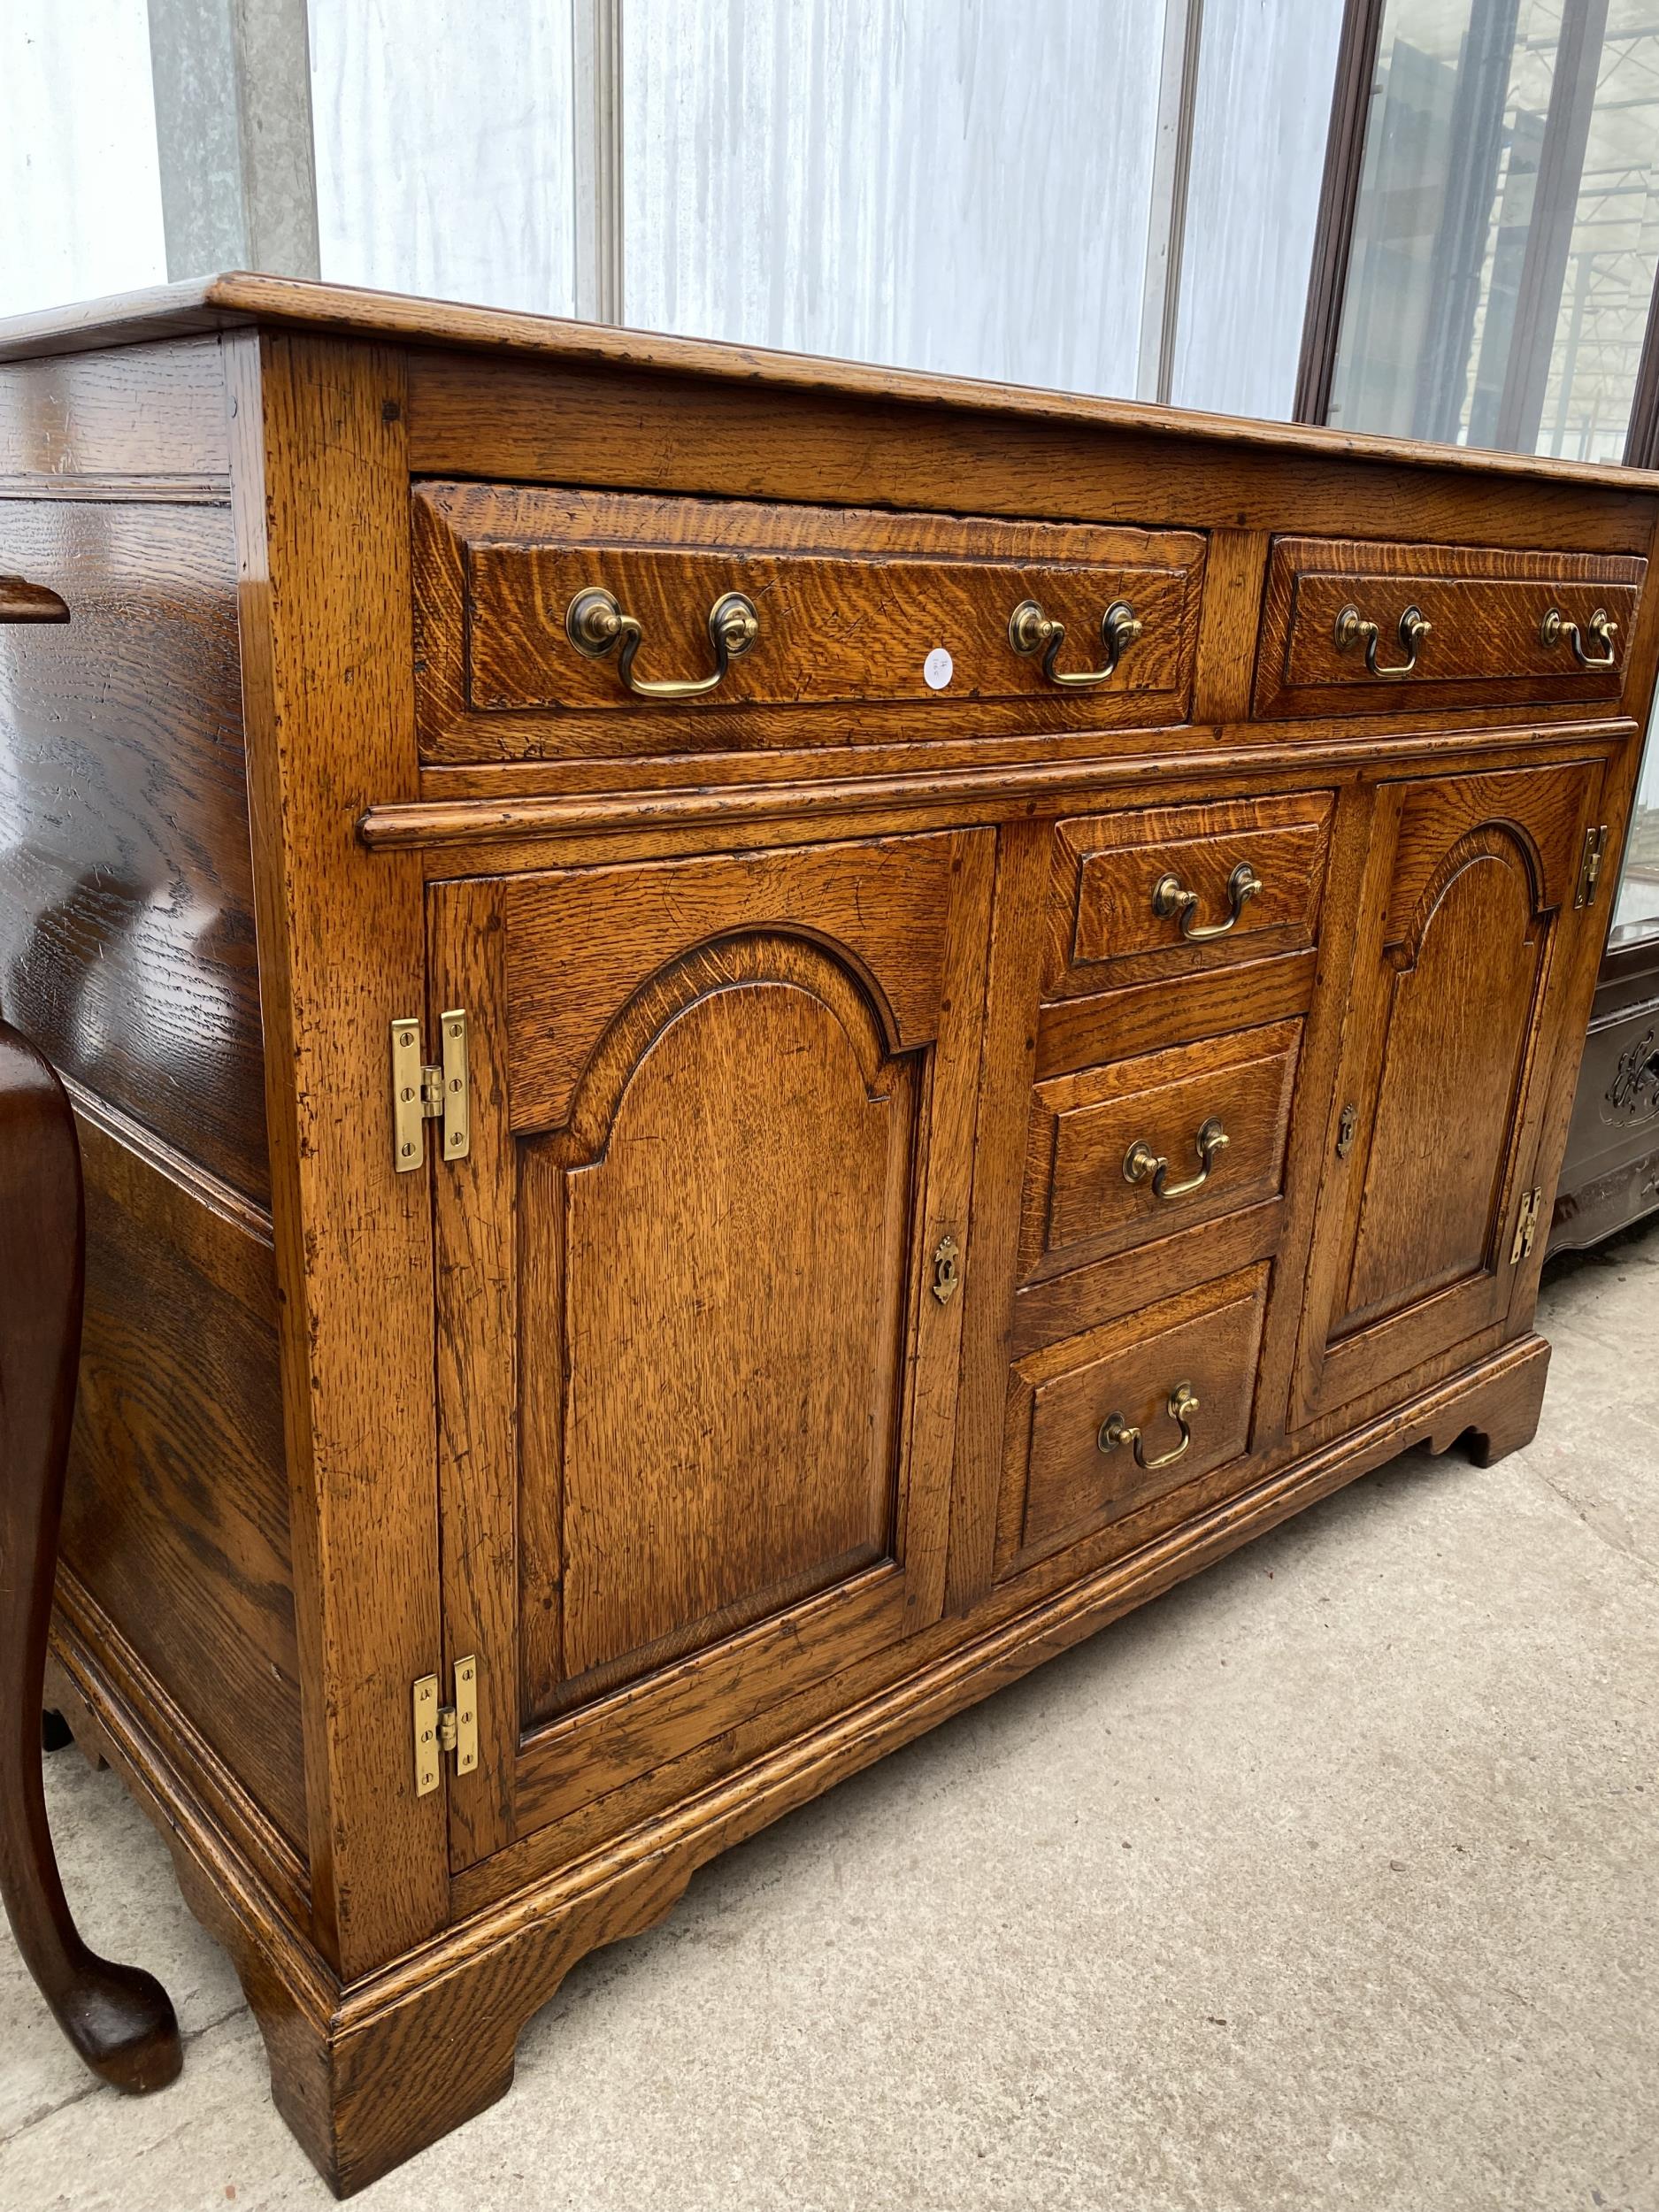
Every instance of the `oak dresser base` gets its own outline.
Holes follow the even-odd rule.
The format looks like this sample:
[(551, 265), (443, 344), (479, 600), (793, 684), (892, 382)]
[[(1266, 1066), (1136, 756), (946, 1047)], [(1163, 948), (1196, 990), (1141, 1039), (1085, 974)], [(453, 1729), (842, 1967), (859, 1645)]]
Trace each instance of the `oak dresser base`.
[(1659, 472), (1362, 438), (787, 357), (240, 274), (0, 326), (0, 1001), (73, 1102), (86, 1183), (86, 1315), (57, 1576), (50, 1698), (146, 1802), (261, 2020), (280, 2108), (334, 2188), (360, 2188), (505, 2090), (521, 2028), (583, 1954), (653, 1922), (714, 1854), (1346, 1481), (1413, 1445), (1499, 1456), (1532, 1434), (1548, 1356), (1532, 1325), (1543, 1245), (1659, 659)]

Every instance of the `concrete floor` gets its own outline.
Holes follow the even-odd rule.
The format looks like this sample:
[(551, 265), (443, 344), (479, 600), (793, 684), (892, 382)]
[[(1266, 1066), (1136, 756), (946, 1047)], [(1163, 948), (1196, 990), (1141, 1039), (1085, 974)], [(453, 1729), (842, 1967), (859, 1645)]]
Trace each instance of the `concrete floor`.
[[(877, 2208), (1409, 2212), (1659, 2209), (1659, 1228), (1649, 1227), (1555, 1276), (1542, 1302), (1555, 1361), (1538, 1441), (1491, 1471), (1417, 1455), (1370, 1477), (728, 1855), (656, 1932), (587, 1961), (525, 2034), (510, 2099), (356, 2200), (377, 2212)], [(164, 1853), (114, 1781), (67, 1752), (50, 1763), (54, 1822), (90, 1939), (164, 1976), (188, 2032), (183, 2080), (149, 2101), (126, 2102), (83, 2077), (5, 1947), (0, 1959), (0, 2201), (6, 2212), (275, 2212), (330, 2201), (268, 2102), (260, 2042), (225, 1959), (185, 1915)]]

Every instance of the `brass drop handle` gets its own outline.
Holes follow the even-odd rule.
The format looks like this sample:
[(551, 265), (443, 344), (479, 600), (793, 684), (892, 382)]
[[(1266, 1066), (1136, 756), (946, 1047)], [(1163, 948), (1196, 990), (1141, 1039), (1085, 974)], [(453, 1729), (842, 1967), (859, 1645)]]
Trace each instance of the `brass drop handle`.
[(1346, 650), (1363, 641), (1367, 672), (1379, 679), (1408, 677), (1417, 668), (1418, 646), (1433, 626), (1415, 604), (1408, 605), (1399, 618), (1398, 635), (1407, 658), (1395, 664), (1379, 664), (1378, 657), (1379, 633), (1378, 623), (1362, 617), (1356, 606), (1350, 602), (1339, 611), (1334, 626), (1334, 641), (1339, 650)]
[(47, 588), (14, 574), (0, 575), (0, 623), (67, 623), (71, 618), (68, 605), (59, 595)]
[(721, 594), (710, 610), (706, 627), (716, 655), (716, 669), (705, 678), (685, 680), (646, 680), (634, 675), (634, 662), (643, 638), (640, 620), (623, 611), (614, 595), (602, 587), (582, 589), (568, 605), (565, 627), (571, 644), (586, 657), (601, 659), (620, 642), (618, 673), (625, 687), (636, 695), (676, 701), (711, 692), (722, 682), (733, 660), (749, 651), (760, 636), (758, 611), (748, 595), (735, 591)]
[(1545, 647), (1553, 649), (1565, 636), (1579, 665), (1592, 669), (1610, 669), (1617, 664), (1615, 637), (1619, 625), (1609, 617), (1604, 608), (1595, 609), (1586, 626), (1591, 635), (1606, 649), (1595, 653), (1586, 652), (1579, 626), (1564, 618), (1559, 610), (1553, 607), (1545, 614), (1540, 632)]
[(1209, 1180), (1215, 1160), (1231, 1141), (1219, 1118), (1211, 1117), (1202, 1123), (1194, 1136), (1194, 1147), (1202, 1165), (1198, 1173), (1173, 1185), (1167, 1182), (1170, 1163), (1166, 1156), (1156, 1154), (1144, 1140), (1136, 1140), (1124, 1158), (1123, 1171), (1125, 1181), (1138, 1185), (1150, 1178), (1153, 1195), (1161, 1202), (1178, 1199), (1201, 1189)]
[(1248, 862), (1240, 862), (1233, 870), (1228, 882), (1230, 912), (1225, 921), (1207, 925), (1195, 924), (1193, 918), (1199, 902), (1199, 894), (1183, 887), (1178, 875), (1171, 872), (1159, 878), (1151, 893), (1152, 911), (1162, 919), (1179, 915), (1182, 937), (1188, 942), (1203, 942), (1226, 935), (1237, 926), (1246, 904), (1263, 889), (1263, 883)]
[(1126, 1443), (1133, 1446), (1135, 1461), (1143, 1471), (1151, 1471), (1172, 1464), (1185, 1455), (1192, 1440), (1191, 1418), (1199, 1409), (1200, 1402), (1187, 1381), (1177, 1385), (1167, 1400), (1167, 1414), (1180, 1430), (1180, 1441), (1173, 1449), (1149, 1459), (1144, 1455), (1142, 1432), (1139, 1427), (1128, 1423), (1121, 1412), (1114, 1412), (1102, 1423), (1097, 1435), (1098, 1449), (1107, 1455)]
[(1076, 672), (1059, 671), (1055, 663), (1066, 634), (1064, 624), (1045, 615), (1040, 603), (1029, 598), (1016, 607), (1009, 621), (1009, 638), (1014, 652), (1025, 657), (1043, 650), (1042, 674), (1047, 680), (1061, 687), (1079, 687), (1102, 685), (1115, 674), (1125, 653), (1142, 635), (1144, 626), (1134, 615), (1131, 603), (1119, 598), (1105, 610), (1100, 627), (1107, 660), (1096, 669)]

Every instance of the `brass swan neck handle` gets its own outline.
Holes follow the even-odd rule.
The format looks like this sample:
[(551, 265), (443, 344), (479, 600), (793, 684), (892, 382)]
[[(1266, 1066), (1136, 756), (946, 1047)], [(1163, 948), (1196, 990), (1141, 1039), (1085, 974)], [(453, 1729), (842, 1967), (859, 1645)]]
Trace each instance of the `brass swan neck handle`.
[(1190, 1383), (1182, 1381), (1171, 1393), (1166, 1403), (1167, 1417), (1178, 1425), (1180, 1440), (1172, 1449), (1148, 1459), (1144, 1453), (1142, 1430), (1127, 1421), (1122, 1412), (1112, 1412), (1102, 1425), (1097, 1435), (1097, 1447), (1102, 1454), (1109, 1454), (1126, 1444), (1132, 1445), (1135, 1462), (1143, 1471), (1151, 1471), (1173, 1464), (1186, 1454), (1192, 1441), (1191, 1419), (1199, 1411), (1200, 1402)]
[(1340, 611), (1333, 631), (1337, 649), (1346, 651), (1356, 643), (1363, 643), (1367, 672), (1377, 679), (1405, 678), (1416, 671), (1420, 643), (1430, 634), (1432, 626), (1415, 604), (1408, 605), (1400, 617), (1397, 633), (1406, 658), (1396, 664), (1379, 664), (1379, 625), (1362, 616), (1356, 605), (1349, 603)]
[(614, 594), (602, 587), (590, 587), (577, 594), (567, 609), (565, 626), (569, 642), (585, 657), (601, 660), (619, 645), (618, 672), (626, 689), (638, 696), (670, 701), (693, 698), (711, 692), (724, 681), (732, 662), (751, 650), (760, 636), (760, 618), (754, 603), (741, 592), (729, 591), (717, 597), (707, 617), (707, 631), (717, 660), (710, 674), (695, 679), (646, 679), (634, 674), (634, 661), (644, 638), (640, 620), (623, 610)]
[(1062, 671), (1055, 664), (1066, 634), (1064, 623), (1046, 615), (1039, 601), (1028, 599), (1019, 603), (1010, 618), (1008, 634), (1013, 651), (1025, 657), (1042, 651), (1041, 672), (1048, 681), (1064, 687), (1089, 687), (1105, 683), (1116, 673), (1125, 654), (1143, 635), (1144, 625), (1134, 614), (1131, 603), (1121, 598), (1110, 603), (1101, 619), (1100, 633), (1106, 657), (1102, 666), (1082, 671)]

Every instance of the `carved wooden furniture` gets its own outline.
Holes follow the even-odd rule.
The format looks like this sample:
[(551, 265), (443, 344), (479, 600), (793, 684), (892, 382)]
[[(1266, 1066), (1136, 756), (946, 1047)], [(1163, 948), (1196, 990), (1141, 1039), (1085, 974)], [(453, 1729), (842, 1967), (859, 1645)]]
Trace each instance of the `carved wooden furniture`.
[(88, 1170), (88, 1327), (50, 1693), (160, 1817), (192, 1901), (232, 1949), (266, 2036), (280, 2107), (337, 2189), (359, 2186), (504, 2090), (518, 2029), (583, 1952), (650, 1923), (722, 1847), (1407, 1445), (1509, 1450), (1533, 1432), (1548, 1351), (1530, 1326), (1549, 1206), (1659, 644), (1659, 602), (1646, 593), (1659, 478), (1173, 415), (240, 277), (11, 327), (0, 352), (0, 569), (62, 599), (69, 620), (1, 629), (0, 988), (71, 1087)]
[[(1605, 952), (1599, 974), (1552, 1217), (1548, 1253), (1593, 1245), (1659, 1209), (1659, 921), (1637, 919), (1615, 931)], [(1646, 817), (1647, 851), (1640, 852), (1634, 833), (1625, 856), (1626, 874), (1636, 865), (1642, 874), (1638, 910), (1652, 908), (1654, 814), (1650, 800)], [(1638, 825), (1643, 786), (1651, 786), (1655, 767), (1650, 758), (1638, 787)], [(1609, 906), (1620, 896), (1618, 887), (1609, 883)]]
[[(49, 1064), (9, 1024), (0, 1023), (0, 1673), (7, 1686), (0, 1740), (0, 1892), (19, 1951), (65, 2032), (89, 2068), (116, 2088), (140, 2094), (176, 2078), (182, 2060), (177, 2023), (165, 1993), (148, 1973), (99, 1958), (78, 1935), (59, 1877), (42, 1794), (42, 1686), (65, 1479), (70, 1447), (81, 1336), (84, 1254), (82, 1187), (73, 1110)], [(6, 613), (30, 602), (0, 587), (0, 620), (37, 618)]]

